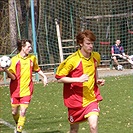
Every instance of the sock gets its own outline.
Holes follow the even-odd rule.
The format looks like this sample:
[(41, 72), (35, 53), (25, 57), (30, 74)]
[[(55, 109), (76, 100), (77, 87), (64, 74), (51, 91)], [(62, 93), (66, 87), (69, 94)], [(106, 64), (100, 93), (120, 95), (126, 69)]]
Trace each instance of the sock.
[(16, 125), (18, 123), (19, 115), (19, 113), (15, 115), (13, 115), (14, 121), (15, 119)]
[(24, 126), (25, 120), (25, 116), (20, 116), (18, 120), (17, 129), (17, 131), (22, 132), (22, 130)]

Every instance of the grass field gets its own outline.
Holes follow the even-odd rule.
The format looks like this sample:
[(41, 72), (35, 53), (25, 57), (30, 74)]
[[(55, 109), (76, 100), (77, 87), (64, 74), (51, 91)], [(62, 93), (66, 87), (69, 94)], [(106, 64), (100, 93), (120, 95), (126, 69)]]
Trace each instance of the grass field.
[[(100, 87), (101, 93), (104, 99), (100, 104), (101, 111), (99, 119), (99, 133), (133, 133), (133, 79), (132, 75), (127, 75), (129, 76), (110, 77), (104, 78), (106, 79), (106, 83), (104, 87)], [(67, 119), (67, 110), (64, 106), (63, 104), (62, 93), (62, 84), (56, 83), (49, 83), (49, 85), (48, 86), (44, 88), (42, 84), (35, 84), (35, 88), (33, 98), (30, 105), (28, 109), (26, 123), (24, 129), (27, 133), (66, 133), (69, 129), (69, 125)], [(14, 125), (14, 122), (11, 115), (11, 111), (9, 95), (9, 91), (8, 87), (1, 87), (0, 90), (0, 95), (1, 99), (0, 106), (1, 111), (0, 114), (0, 118), (1, 118), (13, 125)], [(0, 132), (3, 133), (13, 133), (13, 129), (10, 128), (2, 124), (0, 124)], [(79, 133), (89, 133), (87, 122), (80, 124), (80, 129)]]

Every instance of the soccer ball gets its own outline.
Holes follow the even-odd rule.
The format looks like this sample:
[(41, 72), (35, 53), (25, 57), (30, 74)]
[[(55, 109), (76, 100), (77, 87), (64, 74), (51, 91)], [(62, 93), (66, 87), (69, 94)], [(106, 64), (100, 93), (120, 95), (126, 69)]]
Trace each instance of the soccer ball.
[(122, 71), (123, 70), (123, 66), (122, 65), (118, 65), (117, 68), (118, 71)]
[(9, 68), (11, 64), (11, 61), (10, 57), (6, 56), (2, 56), (0, 59), (0, 66), (3, 68)]

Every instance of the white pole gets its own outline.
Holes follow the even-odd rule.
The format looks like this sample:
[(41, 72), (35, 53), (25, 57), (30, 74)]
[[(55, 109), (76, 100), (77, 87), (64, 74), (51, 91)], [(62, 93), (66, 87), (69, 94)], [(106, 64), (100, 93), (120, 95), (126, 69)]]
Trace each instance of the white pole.
[(64, 60), (63, 57), (63, 52), (61, 40), (60, 30), (58, 21), (59, 20), (55, 19), (56, 28), (57, 32), (58, 43), (59, 47), (60, 61), (62, 62)]

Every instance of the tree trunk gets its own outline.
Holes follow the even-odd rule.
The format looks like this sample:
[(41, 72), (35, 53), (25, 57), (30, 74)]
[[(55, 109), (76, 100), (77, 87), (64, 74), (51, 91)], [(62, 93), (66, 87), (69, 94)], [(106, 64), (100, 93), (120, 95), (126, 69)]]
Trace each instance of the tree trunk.
[(9, 3), (9, 22), (10, 28), (9, 26), (10, 30), (10, 35), (11, 49), (12, 52), (15, 50), (16, 52), (15, 48), (16, 50), (17, 40), (17, 32), (16, 19), (14, 4), (14, 0), (10, 0), (8, 1)]

